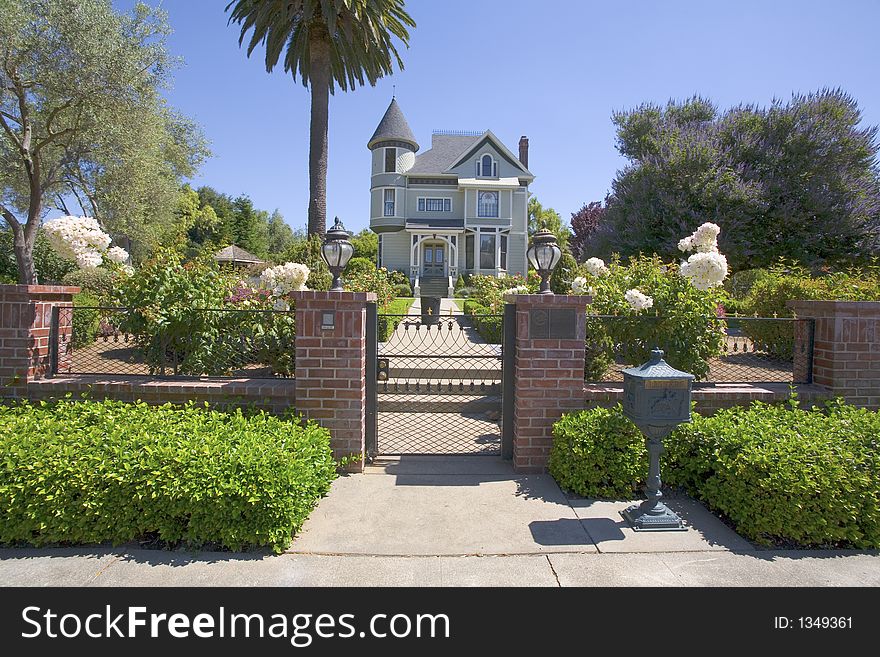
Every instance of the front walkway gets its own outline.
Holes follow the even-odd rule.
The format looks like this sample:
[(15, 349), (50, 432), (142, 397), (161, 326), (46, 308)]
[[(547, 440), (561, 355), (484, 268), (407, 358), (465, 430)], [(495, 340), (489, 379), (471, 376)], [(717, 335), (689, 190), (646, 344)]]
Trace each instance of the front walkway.
[(131, 545), (120, 548), (0, 549), (0, 582), (7, 586), (637, 586), (880, 586), (880, 553), (876, 551), (788, 551), (756, 549), (691, 499), (681, 497), (668, 502), (687, 520), (688, 532), (633, 533), (616, 512), (626, 504), (566, 498), (548, 475), (515, 476), (508, 464), (494, 457), (403, 457), (372, 466), (367, 473), (341, 477), (315, 510), (289, 551), (277, 557), (266, 553), (196, 553), (143, 550)]

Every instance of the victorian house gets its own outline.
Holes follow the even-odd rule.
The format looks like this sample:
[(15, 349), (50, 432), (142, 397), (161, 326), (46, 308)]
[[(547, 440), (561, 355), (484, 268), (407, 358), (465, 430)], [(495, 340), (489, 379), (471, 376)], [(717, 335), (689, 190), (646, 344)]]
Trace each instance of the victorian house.
[(404, 271), (423, 295), (450, 295), (457, 276), (463, 272), (493, 275), (524, 274), (526, 269), (528, 187), (534, 177), (528, 169), (528, 138), (520, 138), (518, 158), (490, 131), (482, 133), (434, 131), (430, 149), (422, 151), (396, 100), (392, 101), (367, 145), (372, 152), (371, 211), (370, 227), (379, 237), (379, 266)]

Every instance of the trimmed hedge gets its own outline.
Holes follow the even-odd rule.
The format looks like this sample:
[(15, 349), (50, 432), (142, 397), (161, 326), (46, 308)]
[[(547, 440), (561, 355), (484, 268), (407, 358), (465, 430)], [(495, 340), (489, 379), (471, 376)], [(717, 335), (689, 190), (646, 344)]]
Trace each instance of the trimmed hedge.
[(377, 320), (377, 333), (379, 342), (386, 342), (394, 332), (399, 324), (403, 319), (402, 315), (406, 315), (413, 304), (413, 298), (399, 298), (392, 301), (385, 306), (379, 309)]
[(553, 443), (549, 458), (549, 472), (562, 488), (586, 497), (615, 498), (630, 498), (644, 480), (648, 465), (645, 441), (638, 429), (622, 414), (622, 408), (619, 404), (616, 408), (599, 408), (565, 415), (553, 425)]
[[(796, 543), (802, 546), (880, 548), (880, 413), (835, 402), (823, 410), (800, 410), (794, 400), (790, 407), (759, 404), (722, 410), (710, 418), (693, 414), (693, 421), (680, 427), (667, 438), (662, 471), (664, 483), (680, 486), (732, 521), (739, 533), (759, 543)], [(554, 439), (549, 462), (550, 473), (562, 487), (588, 497), (630, 496), (643, 482), (648, 470), (643, 439), (619, 405), (611, 409), (600, 408), (564, 415), (553, 427)]]
[(194, 547), (220, 545), (233, 550), (267, 545), (277, 552), (284, 550), (336, 475), (327, 430), (315, 424), (280, 418), (263, 413), (222, 412), (194, 406), (152, 405), (111, 401), (67, 401), (0, 406), (0, 543), (71, 544), (112, 542), (117, 544), (147, 537)]
[(503, 339), (503, 317), (499, 314), (493, 315), (490, 309), (472, 300), (468, 299), (464, 301), (464, 314), (470, 316), (473, 324), (478, 333), (487, 343), (494, 344), (500, 344)]
[(757, 404), (724, 410), (711, 417), (695, 417), (693, 424), (683, 426), (669, 438), (664, 478), (670, 483), (678, 484), (732, 520), (741, 534), (762, 544), (790, 540), (804, 546), (843, 545), (865, 548), (880, 548), (880, 414), (840, 403), (831, 405), (823, 412)]

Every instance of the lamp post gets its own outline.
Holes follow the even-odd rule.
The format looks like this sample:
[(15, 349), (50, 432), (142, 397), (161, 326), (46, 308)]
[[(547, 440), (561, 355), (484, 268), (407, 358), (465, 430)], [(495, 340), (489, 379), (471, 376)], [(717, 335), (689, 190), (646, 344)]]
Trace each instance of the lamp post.
[(546, 229), (541, 229), (533, 236), (527, 252), (527, 257), (531, 265), (537, 272), (541, 279), (539, 294), (553, 294), (550, 289), (549, 282), (552, 272), (561, 259), (562, 252), (556, 241), (555, 235)]
[(341, 292), (343, 288), (340, 277), (353, 254), (354, 248), (349, 239), (351, 235), (345, 229), (337, 216), (335, 220), (333, 227), (326, 232), (321, 249), (321, 253), (333, 277), (330, 291)]

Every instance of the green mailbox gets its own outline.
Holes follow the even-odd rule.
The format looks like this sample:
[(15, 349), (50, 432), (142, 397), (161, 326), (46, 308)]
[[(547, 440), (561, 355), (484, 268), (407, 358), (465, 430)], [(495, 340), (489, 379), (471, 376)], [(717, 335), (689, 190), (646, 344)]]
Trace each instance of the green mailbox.
[(624, 413), (640, 430), (645, 435), (649, 456), (649, 470), (646, 489), (647, 501), (629, 507), (621, 513), (635, 530), (685, 530), (681, 518), (661, 502), (660, 457), (663, 451), (662, 440), (680, 424), (691, 420), (691, 394), (694, 375), (677, 370), (665, 362), (663, 350), (654, 349), (650, 360), (642, 365), (624, 370)]

